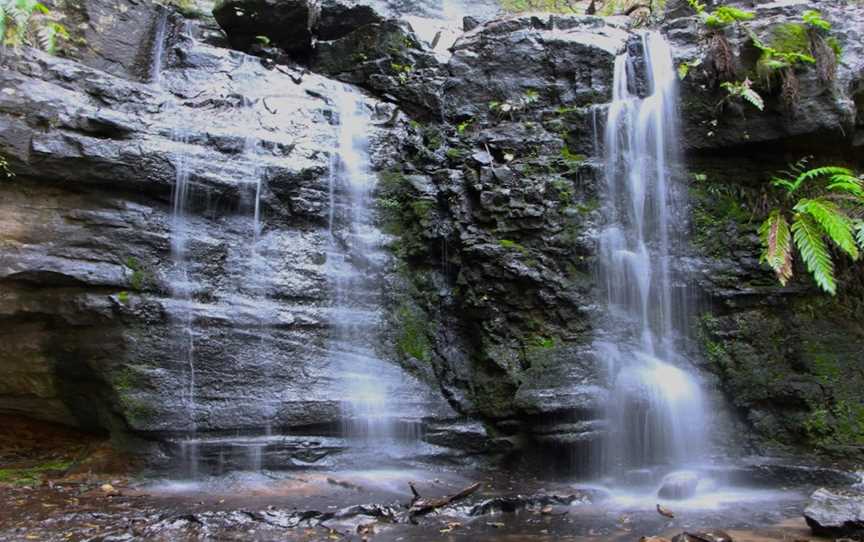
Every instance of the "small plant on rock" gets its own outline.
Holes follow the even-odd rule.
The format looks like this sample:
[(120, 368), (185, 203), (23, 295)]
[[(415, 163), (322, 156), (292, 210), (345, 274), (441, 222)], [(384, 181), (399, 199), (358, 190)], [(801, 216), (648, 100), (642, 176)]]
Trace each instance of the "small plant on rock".
[(517, 100), (513, 101), (509, 100), (505, 101), (493, 101), (489, 103), (489, 109), (500, 117), (508, 116), (512, 119), (514, 113), (528, 110), (539, 101), (539, 93), (533, 89), (529, 89)]
[(790, 113), (794, 113), (800, 100), (800, 82), (795, 70), (801, 66), (815, 63), (815, 59), (810, 55), (805, 40), (802, 45), (800, 32), (802, 28), (798, 25), (779, 25), (773, 31), (773, 39), (771, 45), (766, 44), (751, 32), (751, 39), (753, 43), (761, 52), (757, 65), (757, 72), (764, 82), (767, 88), (771, 89), (779, 77), (782, 101)]
[(793, 252), (796, 248), (820, 289), (835, 296), (837, 288), (832, 251), (841, 253), (858, 262), (864, 246), (864, 180), (847, 168), (832, 166), (806, 169), (804, 160), (795, 165), (792, 170), (772, 179), (772, 185), (785, 191), (786, 200), (790, 204), (772, 210), (760, 229), (763, 250), (761, 261), (768, 264), (774, 271), (780, 283), (785, 286), (793, 275)]
[(725, 82), (721, 84), (722, 88), (727, 91), (727, 95), (720, 103), (721, 106), (729, 100), (737, 100), (749, 103), (760, 111), (764, 111), (764, 101), (760, 94), (752, 89), (752, 83), (748, 78), (743, 81), (737, 82)]
[(703, 23), (707, 29), (707, 35), (708, 53), (706, 59), (706, 63), (712, 70), (715, 75), (715, 80), (721, 82), (734, 80), (736, 75), (735, 57), (732, 48), (725, 31), (728, 27), (741, 22), (752, 20), (755, 16), (752, 12), (745, 11), (737, 8), (726, 6), (719, 7), (712, 12), (707, 11), (706, 5), (697, 0), (688, 0), (689, 4)]
[(832, 83), (836, 77), (837, 65), (842, 54), (842, 50), (836, 38), (829, 35), (832, 28), (831, 23), (824, 19), (819, 11), (808, 10), (803, 13), (803, 19), (809, 39), (811, 56), (815, 59), (820, 80), (826, 85)]

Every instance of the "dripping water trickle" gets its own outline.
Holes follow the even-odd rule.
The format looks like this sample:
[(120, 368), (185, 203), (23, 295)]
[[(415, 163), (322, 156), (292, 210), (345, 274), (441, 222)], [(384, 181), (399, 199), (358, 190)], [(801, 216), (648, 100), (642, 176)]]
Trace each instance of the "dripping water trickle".
[[(188, 258), (189, 230), (187, 213), (190, 188), (188, 156), (181, 150), (175, 155), (174, 162), (176, 173), (172, 197), (171, 240), (171, 250), (174, 269), (174, 277), (171, 284), (172, 292), (179, 303), (178, 323), (180, 332), (178, 342), (180, 359), (184, 362), (187, 372), (187, 383), (184, 401), (189, 420), (191, 437), (189, 441), (183, 443), (183, 457), (191, 477), (197, 476), (197, 453), (194, 437), (197, 427), (196, 417), (195, 348), (194, 316), (193, 311), (194, 289), (190, 273)], [(174, 140), (182, 145), (188, 142), (188, 133), (178, 128), (174, 135)]]

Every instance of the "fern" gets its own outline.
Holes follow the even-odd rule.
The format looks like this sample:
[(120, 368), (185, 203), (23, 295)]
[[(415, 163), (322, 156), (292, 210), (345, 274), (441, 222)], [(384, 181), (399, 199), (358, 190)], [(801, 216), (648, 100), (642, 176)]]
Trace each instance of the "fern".
[(50, 22), (37, 30), (37, 37), (39, 46), (47, 52), (52, 54), (56, 51), (58, 44), (58, 38), (68, 39), (69, 36), (64, 26), (54, 22)]
[(785, 286), (793, 275), (792, 264), (792, 248), (790, 231), (787, 219), (776, 209), (762, 225), (759, 232), (764, 249), (760, 261), (769, 265), (774, 271), (781, 285)]
[[(864, 222), (861, 218), (861, 213), (864, 209), (864, 180), (847, 168), (835, 166), (818, 167), (807, 169), (808, 158), (803, 158), (771, 180), (774, 187), (783, 189), (788, 197), (805, 188), (808, 196), (798, 200), (793, 207), (773, 210), (759, 229), (763, 248), (761, 262), (769, 265), (784, 286), (792, 276), (792, 247), (789, 242), (790, 229), (794, 244), (819, 287), (833, 296), (836, 292), (836, 281), (834, 275), (834, 265), (829, 244), (833, 244), (844, 254), (854, 261), (858, 261), (864, 252)], [(794, 214), (791, 227), (788, 226), (786, 216), (790, 211)]]
[(721, 84), (721, 87), (727, 90), (728, 94), (727, 98), (740, 98), (754, 106), (760, 111), (764, 111), (765, 102), (759, 93), (752, 89), (752, 83), (748, 78), (742, 82), (725, 82)]
[(858, 247), (855, 240), (852, 220), (833, 203), (823, 199), (805, 199), (799, 201), (794, 210), (800, 215), (810, 215), (822, 229), (829, 239), (854, 260), (858, 260), (859, 256)]
[[(792, 180), (776, 177), (772, 179), (772, 184), (776, 187), (781, 187), (787, 190), (788, 195), (795, 193), (805, 182), (824, 177), (829, 177), (840, 176), (841, 178), (854, 177), (854, 172), (845, 168), (833, 166), (827, 166), (802, 171)], [(785, 171), (787, 175), (791, 172)]]
[(834, 265), (823, 237), (823, 231), (819, 225), (810, 215), (798, 213), (791, 227), (796, 245), (808, 270), (811, 274), (819, 287), (826, 292), (832, 295), (836, 295), (836, 281), (834, 277)]

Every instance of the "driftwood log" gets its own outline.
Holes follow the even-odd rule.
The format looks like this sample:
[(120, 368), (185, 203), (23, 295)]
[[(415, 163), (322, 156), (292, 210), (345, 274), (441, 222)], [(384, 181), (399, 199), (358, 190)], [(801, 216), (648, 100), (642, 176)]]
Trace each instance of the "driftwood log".
[(414, 522), (414, 518), (425, 515), (466, 498), (479, 490), (483, 485), (479, 482), (475, 483), (454, 494), (435, 499), (426, 499), (422, 497), (416, 488), (412, 481), (408, 483), (411, 490), (413, 497), (409, 505), (407, 514), (409, 521)]

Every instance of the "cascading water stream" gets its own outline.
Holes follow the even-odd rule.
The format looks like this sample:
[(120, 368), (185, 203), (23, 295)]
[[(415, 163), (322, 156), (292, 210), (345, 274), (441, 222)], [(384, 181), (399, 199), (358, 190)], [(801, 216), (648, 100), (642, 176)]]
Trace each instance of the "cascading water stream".
[(165, 44), (168, 25), (168, 10), (164, 8), (160, 8), (157, 17), (151, 56), (150, 77), (150, 82), (155, 85), (160, 85)]
[[(172, 139), (176, 145), (171, 151), (175, 172), (175, 182), (172, 192), (171, 223), (171, 251), (173, 269), (170, 281), (172, 293), (176, 301), (174, 317), (178, 331), (176, 342), (178, 359), (185, 368), (186, 382), (182, 400), (189, 421), (188, 436), (179, 443), (185, 476), (198, 478), (200, 465), (199, 448), (206, 442), (198, 434), (199, 408), (196, 398), (196, 345), (195, 312), (200, 309), (196, 302), (196, 292), (200, 287), (194, 274), (191, 243), (194, 230), (191, 209), (194, 195), (199, 201), (202, 194), (193, 194), (190, 178), (195, 163), (189, 147), (193, 134), (189, 127), (177, 125), (172, 128)], [(264, 168), (258, 165), (263, 143), (251, 129), (244, 142), (243, 158), (256, 166), (248, 170), (246, 182), (240, 187), (241, 213), (250, 218), (248, 252), (238, 258), (243, 269), (237, 294), (228, 301), (243, 309), (265, 298), (264, 278), (266, 267), (259, 245), (263, 231), (262, 192), (265, 188)], [(241, 438), (225, 441), (226, 445), (245, 449), (247, 468), (254, 471), (262, 469), (263, 453), (270, 440), (273, 405), (262, 403), (262, 438)], [(259, 337), (257, 349), (263, 352), (266, 348), (265, 341), (266, 331), (263, 313), (249, 308), (247, 312), (257, 325), (255, 332)], [(154, 57), (152, 74), (156, 82), (162, 83), (161, 57)], [(161, 51), (165, 46), (165, 32), (157, 32), (153, 51)], [(186, 39), (194, 40), (192, 27), (187, 27), (182, 34)], [(245, 116), (249, 115), (244, 103), (238, 114)], [(242, 57), (240, 69), (247, 65), (247, 58)], [(262, 366), (260, 370), (265, 373), (270, 368)], [(245, 252), (245, 246), (238, 251)]]
[[(611, 328), (610, 336), (600, 349), (608, 360), (612, 391), (607, 414), (609, 434), (604, 445), (604, 474), (621, 475), (637, 470), (657, 468), (673, 470), (699, 460), (704, 439), (705, 419), (701, 389), (693, 375), (684, 368), (688, 364), (675, 345), (687, 334), (682, 322), (686, 313), (685, 296), (677, 294), (670, 270), (671, 248), (685, 243), (683, 220), (678, 214), (684, 206), (683, 193), (675, 183), (678, 144), (676, 75), (669, 46), (660, 33), (652, 32), (643, 35), (641, 59), (625, 52), (615, 62), (613, 101), (609, 106), (604, 137), (609, 224), (601, 235), (601, 267), (607, 289)], [(646, 96), (639, 96), (637, 74), (644, 65)]]

